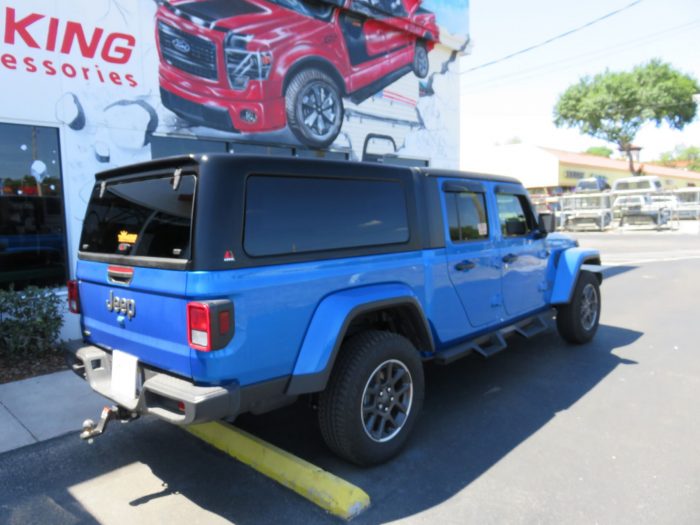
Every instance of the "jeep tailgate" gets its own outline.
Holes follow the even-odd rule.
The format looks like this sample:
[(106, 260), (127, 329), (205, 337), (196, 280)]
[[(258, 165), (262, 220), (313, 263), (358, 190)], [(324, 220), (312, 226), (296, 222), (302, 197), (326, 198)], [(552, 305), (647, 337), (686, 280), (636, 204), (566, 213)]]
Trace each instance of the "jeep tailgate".
[[(120, 350), (135, 356), (143, 363), (186, 377), (191, 377), (190, 358), (190, 349), (187, 336), (186, 309), (187, 300), (185, 296), (187, 272), (139, 267), (132, 268), (98, 262), (79, 260), (77, 270), (84, 336), (87, 341), (106, 348)], [(110, 274), (115, 275), (117, 269), (134, 271), (128, 285), (114, 281)]]
[(192, 224), (197, 177), (195, 169), (166, 159), (170, 165), (164, 169), (150, 169), (154, 164), (125, 168), (116, 175), (98, 175), (87, 209), (81, 237), (77, 274), (84, 338), (92, 344), (129, 353), (144, 363), (187, 377), (191, 377), (190, 358), (186, 324), (186, 307), (187, 269), (191, 260)]

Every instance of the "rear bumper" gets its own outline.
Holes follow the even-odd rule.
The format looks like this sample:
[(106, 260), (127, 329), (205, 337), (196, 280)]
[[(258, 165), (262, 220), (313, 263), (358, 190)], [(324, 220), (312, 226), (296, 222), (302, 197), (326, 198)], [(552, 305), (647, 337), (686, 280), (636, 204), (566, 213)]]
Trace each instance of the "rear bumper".
[(185, 379), (160, 371), (156, 371), (139, 365), (138, 373), (140, 378), (137, 396), (131, 404), (116, 401), (112, 393), (112, 354), (98, 347), (87, 345), (78, 349), (73, 357), (73, 371), (88, 382), (93, 390), (129, 410), (143, 415), (150, 414), (173, 424), (182, 425), (234, 417), (240, 412), (240, 387), (236, 384), (225, 386), (197, 386)]

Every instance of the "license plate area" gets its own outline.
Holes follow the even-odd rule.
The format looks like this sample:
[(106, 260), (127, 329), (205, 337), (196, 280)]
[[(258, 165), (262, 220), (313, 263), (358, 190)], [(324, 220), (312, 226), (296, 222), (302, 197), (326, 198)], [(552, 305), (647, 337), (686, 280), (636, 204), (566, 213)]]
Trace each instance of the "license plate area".
[(132, 355), (115, 349), (112, 353), (111, 388), (112, 396), (114, 400), (128, 408), (135, 406), (137, 399), (137, 393), (139, 380), (138, 365), (138, 359)]

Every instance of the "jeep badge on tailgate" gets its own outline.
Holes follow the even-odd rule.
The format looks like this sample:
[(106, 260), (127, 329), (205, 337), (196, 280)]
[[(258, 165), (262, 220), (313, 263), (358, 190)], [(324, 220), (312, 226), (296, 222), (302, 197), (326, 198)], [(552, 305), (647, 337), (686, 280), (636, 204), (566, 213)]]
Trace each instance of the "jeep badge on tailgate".
[(106, 300), (106, 304), (107, 308), (110, 312), (115, 311), (119, 313), (126, 314), (129, 319), (132, 319), (135, 315), (135, 300), (131, 299), (122, 298), (115, 296), (112, 290), (110, 292), (109, 299)]

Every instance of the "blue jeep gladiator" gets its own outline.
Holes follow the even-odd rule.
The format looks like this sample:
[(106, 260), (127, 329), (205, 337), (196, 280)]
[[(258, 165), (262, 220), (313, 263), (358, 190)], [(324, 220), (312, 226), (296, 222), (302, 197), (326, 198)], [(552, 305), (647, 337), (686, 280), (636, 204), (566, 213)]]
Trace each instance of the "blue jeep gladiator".
[(502, 350), (510, 333), (529, 337), (543, 330), (555, 308), (558, 332), (570, 343), (585, 343), (595, 335), (600, 317), (600, 257), (598, 251), (579, 248), (574, 240), (548, 233), (545, 217), (538, 218), (521, 183), (511, 178), (441, 170), (329, 161), (251, 157), (216, 154), (169, 158), (98, 173), (84, 221), (75, 280), (68, 284), (71, 309), (80, 313), (84, 345), (76, 352), (73, 369), (116, 406), (104, 410), (98, 425), (86, 420), (83, 438), (99, 435), (110, 419), (128, 420), (146, 413), (178, 425), (266, 412), (308, 395), (313, 399), (324, 440), (338, 456), (361, 465), (380, 463), (394, 456), (407, 441), (421, 409), (424, 393), (423, 362), (444, 364), (474, 352), (488, 356)]

